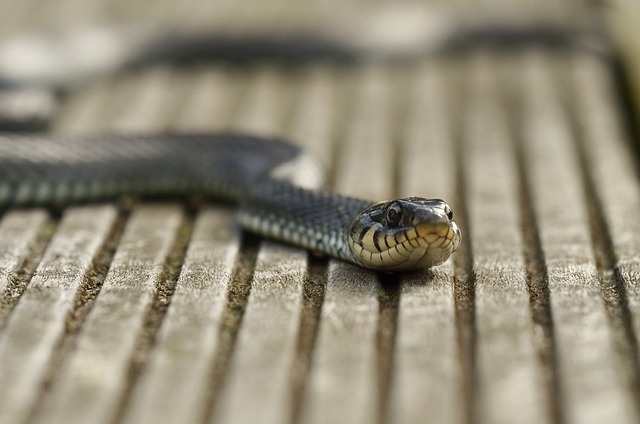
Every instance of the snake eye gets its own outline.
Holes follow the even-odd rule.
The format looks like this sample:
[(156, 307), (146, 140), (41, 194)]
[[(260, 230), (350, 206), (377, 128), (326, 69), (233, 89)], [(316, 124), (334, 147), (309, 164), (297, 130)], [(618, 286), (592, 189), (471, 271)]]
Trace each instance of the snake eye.
[(449, 220), (452, 220), (454, 215), (453, 216), (453, 211), (448, 207), (446, 207), (445, 210), (445, 212)]
[(393, 228), (397, 226), (401, 220), (402, 216), (402, 209), (397, 203), (393, 203), (388, 207), (386, 215), (387, 226)]

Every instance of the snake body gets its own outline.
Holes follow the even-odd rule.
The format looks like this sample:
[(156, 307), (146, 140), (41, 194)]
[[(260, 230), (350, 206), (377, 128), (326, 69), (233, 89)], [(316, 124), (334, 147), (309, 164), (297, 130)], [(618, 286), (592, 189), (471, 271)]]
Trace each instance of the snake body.
[[(431, 54), (457, 53), (480, 48), (506, 49), (530, 45), (554, 48), (587, 48), (606, 55), (610, 50), (603, 35), (589, 26), (558, 26), (551, 23), (521, 27), (480, 21), (478, 26), (458, 25), (452, 20), (437, 33), (423, 31), (434, 27), (423, 21), (411, 31), (397, 23), (414, 22), (411, 18), (430, 15), (403, 9), (382, 11), (387, 23), (396, 23), (393, 33), (411, 35), (389, 42), (375, 38), (380, 31), (350, 22), (341, 30), (332, 24), (328, 32), (323, 26), (307, 32), (244, 35), (222, 34), (199, 35), (159, 34), (112, 28), (57, 34), (34, 34), (0, 44), (0, 132), (0, 209), (33, 205), (60, 205), (112, 199), (124, 194), (147, 196), (182, 196), (192, 192), (236, 202), (241, 226), (256, 233), (375, 270), (392, 271), (422, 269), (443, 263), (460, 244), (460, 234), (450, 207), (443, 200), (412, 197), (375, 203), (321, 190), (324, 175), (320, 166), (306, 151), (275, 138), (238, 134), (165, 134), (142, 136), (106, 135), (98, 137), (62, 138), (48, 134), (25, 136), (14, 132), (46, 129), (63, 95), (93, 77), (151, 63), (171, 63), (220, 60), (227, 62), (281, 61), (289, 65), (320, 61), (345, 64), (368, 62), (393, 63), (397, 61), (420, 60)], [(375, 17), (366, 22), (389, 28)]]
[(0, 135), (0, 208), (64, 204), (109, 200), (124, 194), (147, 196), (178, 196), (193, 192), (237, 203), (240, 224), (246, 229), (261, 235), (375, 270), (398, 271), (427, 268), (444, 262), (459, 245), (460, 234), (448, 205), (440, 200), (409, 198), (377, 203), (348, 197), (322, 190), (323, 174), (321, 167), (305, 150), (278, 139), (231, 133), (210, 134), (165, 134), (141, 136), (108, 135), (97, 137), (60, 138), (50, 135), (30, 136)]
[(554, 47), (578, 47), (591, 32), (554, 27), (516, 28), (488, 26), (462, 33), (455, 25), (436, 44), (426, 48), (420, 39), (398, 55), (398, 46), (388, 51), (381, 46), (352, 43), (351, 37), (331, 37), (332, 33), (231, 37), (164, 36), (136, 37), (136, 33), (109, 30), (69, 34), (61, 37), (35, 36), (0, 45), (0, 208), (61, 205), (114, 199), (123, 194), (143, 196), (180, 196), (195, 193), (236, 202), (241, 227), (258, 234), (375, 270), (394, 271), (422, 269), (443, 263), (459, 245), (461, 237), (450, 207), (443, 200), (414, 197), (379, 202), (357, 199), (322, 190), (323, 168), (305, 151), (282, 140), (254, 135), (225, 133), (203, 134), (162, 134), (141, 136), (107, 135), (92, 137), (65, 138), (43, 133), (39, 135), (18, 135), (14, 132), (46, 128), (63, 94), (96, 75), (112, 74), (129, 67), (147, 64), (200, 60), (247, 61), (277, 61), (292, 64), (319, 61), (348, 64), (365, 61), (388, 61), (416, 59), (435, 52), (456, 52), (490, 45), (501, 49), (530, 44)]

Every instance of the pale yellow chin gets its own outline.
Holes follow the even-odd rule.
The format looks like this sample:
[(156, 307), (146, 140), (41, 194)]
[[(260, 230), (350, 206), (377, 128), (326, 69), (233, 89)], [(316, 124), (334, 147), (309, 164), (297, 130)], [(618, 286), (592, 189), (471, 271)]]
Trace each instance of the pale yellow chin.
[(405, 232), (405, 237), (400, 237), (401, 241), (380, 252), (369, 248), (373, 243), (365, 238), (363, 245), (357, 245), (354, 250), (357, 254), (361, 263), (371, 269), (386, 271), (406, 271), (426, 269), (444, 263), (456, 249), (460, 242), (460, 234), (455, 222), (451, 222), (446, 225), (424, 225), (418, 226)]

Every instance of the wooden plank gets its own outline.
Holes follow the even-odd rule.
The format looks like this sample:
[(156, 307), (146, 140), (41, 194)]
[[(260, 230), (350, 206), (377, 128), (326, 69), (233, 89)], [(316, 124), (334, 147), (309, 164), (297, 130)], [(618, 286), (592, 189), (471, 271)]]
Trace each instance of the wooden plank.
[[(452, 260), (448, 263), (427, 273), (418, 273), (401, 277), (401, 287), (390, 407), (387, 423), (414, 423), (423, 421), (427, 416), (432, 423), (460, 423), (462, 411), (460, 394), (462, 381), (457, 356)], [(446, 74), (451, 71), (446, 64), (426, 64), (418, 67), (416, 75), (410, 87), (407, 114), (403, 121), (400, 166), (400, 196), (413, 195), (440, 198), (451, 200), (454, 196), (455, 172), (450, 91), (446, 89)]]
[(229, 366), (226, 384), (217, 402), (216, 412), (211, 422), (231, 423), (240, 422), (282, 423), (287, 422), (292, 410), (291, 401), (290, 375), (296, 356), (296, 340), (300, 318), (302, 298), (302, 286), (305, 275), (306, 255), (304, 251), (290, 247), (268, 243), (264, 243), (260, 251), (253, 276), (250, 296), (247, 304), (242, 326), (239, 332), (235, 354)]
[(554, 73), (570, 73), (567, 68), (552, 65), (558, 61), (539, 53), (522, 58), (520, 68), (514, 73), (524, 76), (518, 82), (524, 88), (520, 94), (523, 104), (523, 140), (531, 181), (530, 186), (533, 193), (534, 205), (538, 213), (539, 231), (546, 261), (553, 313), (553, 322), (558, 353), (558, 369), (562, 383), (562, 405), (567, 422), (583, 423), (612, 422), (635, 422), (633, 403), (613, 360), (616, 355), (611, 342), (611, 336), (592, 250), (586, 209), (590, 200), (584, 198), (579, 159), (575, 153), (573, 133), (568, 119), (561, 106)]
[(42, 210), (25, 211), (16, 211), (7, 213), (0, 222), (0, 329), (4, 327), (5, 321), (25, 289), (44, 248), (49, 241), (53, 228), (46, 212)]
[(144, 360), (145, 349), (149, 349), (147, 338), (151, 337), (153, 315), (161, 314), (163, 290), (172, 290), (166, 284), (170, 255), (177, 245), (186, 243), (188, 229), (185, 225), (183, 211), (178, 207), (156, 206), (139, 206), (134, 212), (127, 225), (115, 256), (101, 290), (77, 340), (74, 348), (48, 393), (36, 421), (49, 423), (58, 422), (111, 422), (116, 418), (122, 403), (128, 393), (127, 385), (132, 383), (135, 364)]
[(498, 423), (527, 422), (540, 422), (545, 420), (542, 390), (537, 374), (539, 370), (532, 338), (533, 330), (522, 253), (522, 239), (519, 222), (517, 174), (511, 151), (506, 116), (499, 104), (496, 81), (492, 75), (496, 70), (490, 65), (494, 58), (489, 55), (477, 55), (472, 62), (460, 65), (469, 67), (468, 95), (463, 100), (466, 107), (460, 112), (464, 115), (462, 153), (467, 197), (465, 201), (470, 219), (466, 233), (471, 240), (475, 283), (475, 301), (477, 341), (475, 358), (477, 381), (474, 401), (479, 422)]
[[(345, 263), (330, 261), (325, 297), (320, 320), (320, 326), (307, 387), (304, 394), (300, 421), (311, 423), (372, 423), (377, 419), (378, 390), (381, 383), (377, 378), (377, 354), (376, 345), (379, 314), (378, 293), (380, 286), (375, 274)], [(392, 163), (389, 159), (391, 126), (390, 113), (391, 94), (387, 75), (373, 68), (363, 70), (358, 79), (359, 89), (354, 105), (352, 118), (343, 139), (344, 146), (337, 155), (338, 164), (335, 190), (341, 192), (372, 199), (389, 197), (393, 189)], [(368, 151), (368, 155), (362, 156), (361, 151)], [(357, 156), (360, 161), (352, 161)]]
[(82, 322), (82, 310), (86, 300), (90, 300), (95, 289), (91, 274), (95, 271), (94, 266), (116, 224), (117, 212), (112, 206), (94, 206), (67, 210), (29, 285), (11, 314), (4, 330), (0, 336), (0, 379), (3, 383), (0, 387), (0, 421), (11, 422), (23, 422), (30, 413), (40, 395), (40, 390), (58, 364), (56, 358), (62, 346), (73, 338), (74, 334), (67, 324), (77, 321)]

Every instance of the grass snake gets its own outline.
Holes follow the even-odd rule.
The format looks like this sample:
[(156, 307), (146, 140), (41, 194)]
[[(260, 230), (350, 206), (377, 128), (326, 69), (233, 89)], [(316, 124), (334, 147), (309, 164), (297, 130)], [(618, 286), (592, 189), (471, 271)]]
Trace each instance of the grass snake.
[[(95, 31), (58, 37), (36, 36), (0, 44), (0, 209), (29, 206), (47, 206), (110, 200), (124, 194), (144, 196), (183, 196), (189, 192), (236, 202), (241, 226), (254, 233), (372, 269), (390, 272), (423, 269), (443, 263), (460, 244), (461, 234), (448, 204), (442, 200), (413, 197), (378, 202), (356, 199), (322, 190), (323, 170), (308, 152), (282, 140), (255, 135), (226, 133), (198, 134), (116, 135), (61, 137), (45, 133), (25, 135), (16, 132), (44, 128), (54, 114), (61, 95), (74, 88), (81, 81), (147, 63), (205, 60), (242, 61), (274, 61), (292, 64), (319, 60), (350, 64), (370, 60), (387, 60), (395, 56), (387, 50), (354, 45), (347, 36), (342, 39), (305, 34), (231, 38), (226, 37), (160, 36), (135, 38), (134, 34), (121, 31)], [(441, 39), (436, 50), (449, 52), (489, 45), (504, 48), (523, 45), (576, 46), (585, 32), (544, 27), (529, 29), (482, 26), (477, 30), (462, 32), (456, 30)], [(421, 46), (417, 54), (411, 52), (418, 60), (425, 52)]]
[(179, 196), (188, 193), (201, 193), (209, 197), (226, 199), (237, 203), (239, 221), (243, 228), (264, 236), (375, 270), (398, 271), (422, 269), (443, 263), (460, 244), (460, 233), (450, 208), (444, 201), (414, 197), (376, 203), (344, 196), (319, 189), (323, 180), (323, 170), (307, 151), (278, 139), (231, 133), (208, 134), (165, 134), (141, 136), (107, 135), (96, 137), (61, 138), (48, 135), (0, 135), (0, 206), (5, 207), (69, 204), (113, 199), (122, 194), (149, 196)]

